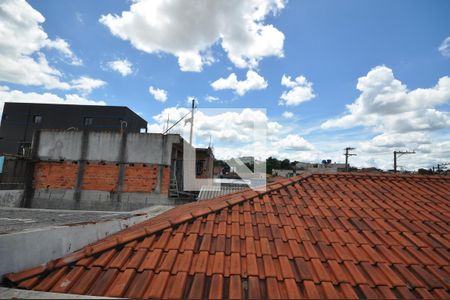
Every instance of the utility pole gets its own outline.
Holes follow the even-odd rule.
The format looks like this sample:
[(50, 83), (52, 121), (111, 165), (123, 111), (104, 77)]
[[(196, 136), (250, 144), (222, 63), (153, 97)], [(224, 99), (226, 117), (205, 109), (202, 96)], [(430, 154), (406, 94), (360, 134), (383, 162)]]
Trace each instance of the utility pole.
[(392, 152), (394, 153), (394, 173), (397, 173), (397, 158), (401, 157), (402, 155), (409, 154), (415, 154), (415, 151), (396, 151)]
[(358, 154), (350, 153), (351, 150), (355, 150), (355, 148), (349, 147), (348, 147), (344, 149), (345, 151), (345, 171), (348, 172), (348, 157), (351, 156), (355, 156)]
[(192, 98), (192, 105), (191, 118), (190, 122), (191, 120), (190, 135), (189, 142), (192, 146), (193, 131), (194, 121), (194, 116), (195, 102), (195, 98)]
[[(450, 163), (440, 163), (442, 164), (437, 164), (437, 173), (440, 174), (440, 172), (447, 168), (447, 165), (450, 165)], [(434, 171), (434, 166), (433, 169)]]

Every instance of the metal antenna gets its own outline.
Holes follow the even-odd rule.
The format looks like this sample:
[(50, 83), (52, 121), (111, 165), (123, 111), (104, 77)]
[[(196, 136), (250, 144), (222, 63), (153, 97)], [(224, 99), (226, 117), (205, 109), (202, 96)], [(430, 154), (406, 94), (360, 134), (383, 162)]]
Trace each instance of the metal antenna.
[(397, 173), (397, 158), (401, 157), (402, 155), (409, 154), (415, 154), (415, 151), (396, 151), (392, 152), (394, 153), (394, 173)]
[(345, 151), (344, 155), (345, 157), (345, 171), (348, 172), (348, 157), (351, 156), (357, 156), (357, 154), (352, 153), (348, 153), (352, 150), (356, 150), (354, 149), (356, 148), (348, 147), (344, 149)]
[(194, 120), (194, 116), (195, 102), (195, 98), (192, 98), (192, 110), (190, 122), (191, 122), (190, 133), (189, 143), (192, 145), (193, 132)]

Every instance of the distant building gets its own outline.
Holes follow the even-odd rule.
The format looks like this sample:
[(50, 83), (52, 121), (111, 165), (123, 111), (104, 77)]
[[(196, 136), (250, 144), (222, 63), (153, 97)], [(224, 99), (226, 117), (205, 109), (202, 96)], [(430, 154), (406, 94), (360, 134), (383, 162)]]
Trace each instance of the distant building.
[(71, 129), (84, 130), (84, 129), (135, 132), (133, 133), (146, 132), (147, 122), (142, 118), (127, 107), (121, 106), (68, 105), (60, 104), (16, 103), (15, 103), (6, 102), (4, 107), (0, 130), (0, 154), (18, 154), (23, 155), (26, 150), (30, 148), (34, 131), (38, 129), (50, 129), (67, 130)]
[(312, 173), (333, 173), (345, 171), (345, 164), (341, 163), (332, 163), (331, 160), (325, 160), (321, 162), (323, 163), (310, 163), (300, 162), (296, 164), (296, 169), (299, 171), (306, 171)]
[(272, 175), (274, 176), (278, 176), (288, 178), (292, 177), (297, 175), (297, 172), (295, 170), (277, 169), (273, 169), (272, 171)]

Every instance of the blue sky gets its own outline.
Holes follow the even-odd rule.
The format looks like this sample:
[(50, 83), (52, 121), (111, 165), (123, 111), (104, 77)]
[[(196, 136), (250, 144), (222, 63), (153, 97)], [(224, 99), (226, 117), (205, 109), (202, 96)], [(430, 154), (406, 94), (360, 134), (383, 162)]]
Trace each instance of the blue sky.
[[(353, 145), (359, 154), (354, 163), (360, 166), (391, 167), (391, 152), (396, 149), (417, 150), (415, 162), (404, 162), (404, 168), (429, 167), (433, 164), (450, 160), (450, 78), (450, 32), (450, 1), (310, 1), (254, 0), (242, 5), (226, 5), (227, 1), (217, 1), (215, 8), (193, 1), (175, 1), (164, 9), (164, 1), (98, 1), (31, 0), (27, 2), (5, 0), (1, 11), (14, 21), (14, 8), (21, 9), (25, 22), (2, 21), (12, 31), (0, 34), (1, 39), (14, 39), (24, 31), (29, 32), (15, 41), (0, 43), (0, 55), (7, 58), (0, 67), (6, 74), (0, 74), (0, 95), (3, 101), (77, 102), (127, 106), (139, 113), (151, 124), (152, 131), (160, 129), (168, 111), (173, 119), (184, 112), (187, 97), (193, 96), (199, 100), (199, 108), (265, 108), (270, 125), (268, 151), (260, 154), (302, 160), (319, 161), (325, 158), (342, 161), (342, 148)], [(204, 124), (203, 129), (217, 134), (212, 138), (219, 155), (228, 156), (235, 149), (217, 133), (218, 128), (208, 128)], [(27, 58), (37, 62), (36, 73), (43, 72), (43, 76), (23, 74), (30, 64), (20, 68), (21, 60)], [(111, 68), (111, 61), (125, 61), (131, 64), (129, 74), (122, 74)], [(157, 101), (149, 91), (149, 87), (166, 91), (168, 99)], [(186, 51), (204, 63), (178, 63)], [(268, 33), (258, 35), (258, 31), (245, 32), (249, 24)], [(232, 72), (243, 87), (240, 91), (229, 77)], [(345, 106), (356, 102), (358, 98), (360, 103), (350, 113)], [(252, 23), (240, 24), (243, 15), (251, 18)], [(38, 59), (44, 55), (50, 71)], [(252, 79), (245, 81), (247, 72), (254, 72)], [(130, 18), (124, 23), (123, 12), (128, 12)], [(187, 25), (164, 25), (168, 21)], [(260, 15), (253, 14), (256, 8), (260, 8)], [(134, 12), (133, 5), (143, 5)], [(67, 44), (56, 43), (59, 38)], [(359, 80), (366, 82), (357, 87)], [(297, 93), (287, 94), (297, 88)], [(215, 84), (221, 77), (223, 82)]]

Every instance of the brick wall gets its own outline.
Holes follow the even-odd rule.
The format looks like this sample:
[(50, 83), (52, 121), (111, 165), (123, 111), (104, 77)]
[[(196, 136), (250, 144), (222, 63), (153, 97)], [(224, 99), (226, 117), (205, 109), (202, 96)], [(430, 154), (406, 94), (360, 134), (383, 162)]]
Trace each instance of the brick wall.
[[(65, 189), (74, 189), (76, 184), (77, 175), (79, 167), (78, 164), (71, 162), (38, 162), (35, 167), (34, 180), (34, 184), (35, 188)], [(95, 163), (91, 162), (85, 165), (85, 168), (81, 190), (116, 191), (119, 172), (119, 166), (114, 163)], [(158, 165), (140, 164), (128, 164), (125, 168), (124, 178), (122, 192), (139, 192), (152, 193), (156, 190), (159, 174)], [(163, 173), (161, 193), (168, 193), (170, 181), (170, 168), (167, 166), (163, 166)]]
[(73, 162), (39, 162), (35, 164), (34, 179), (34, 187), (43, 189), (47, 188), (54, 189), (71, 189), (75, 188), (78, 169), (78, 164), (74, 164)]
[(112, 163), (101, 164), (97, 163), (89, 163), (91, 164), (86, 164), (85, 169), (82, 186), (81, 189), (86, 190), (114, 191), (115, 191), (119, 172), (119, 168), (116, 164)]
[(123, 186), (123, 192), (153, 192), (156, 187), (158, 174), (158, 165), (138, 164), (128, 164), (125, 170), (125, 174)]
[(170, 169), (168, 166), (164, 166), (163, 169), (163, 176), (162, 180), (161, 193), (168, 193), (169, 189), (170, 181)]

